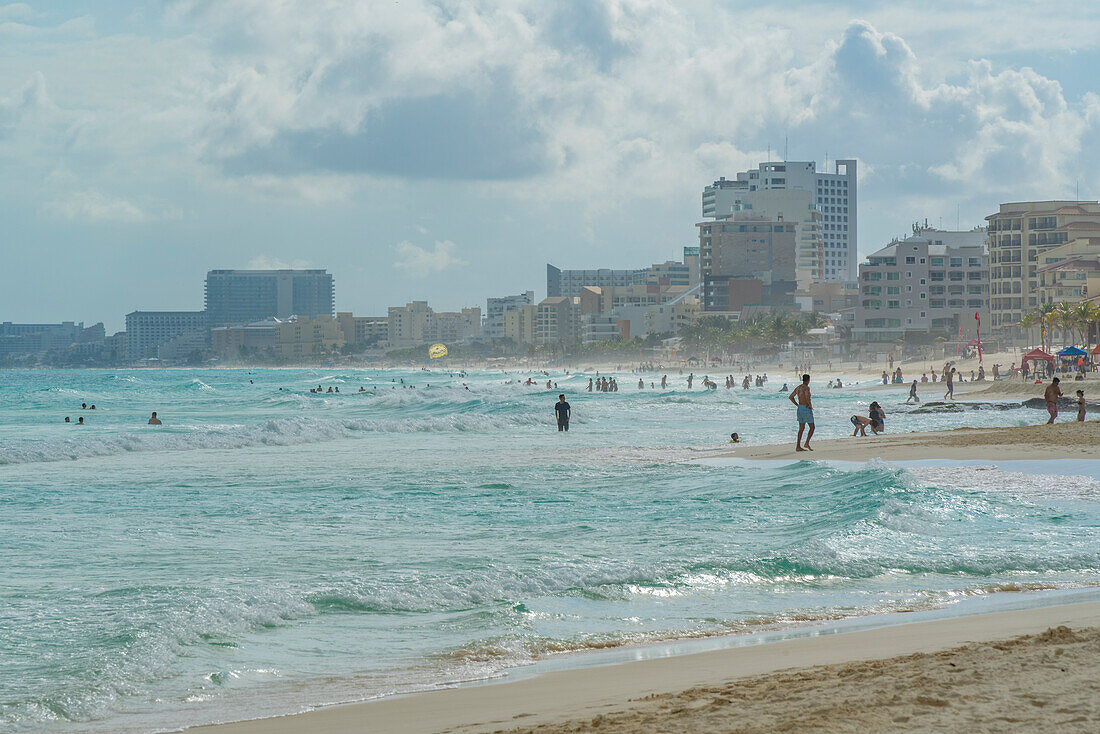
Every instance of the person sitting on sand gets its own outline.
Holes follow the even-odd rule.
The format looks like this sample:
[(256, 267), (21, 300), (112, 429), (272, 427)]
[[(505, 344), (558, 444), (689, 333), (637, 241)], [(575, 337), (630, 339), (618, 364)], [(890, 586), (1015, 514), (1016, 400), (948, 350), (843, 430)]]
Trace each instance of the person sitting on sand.
[(157, 417), (157, 412), (153, 411), (149, 420), (148, 421), (148, 425), (162, 425), (162, 421)]
[(1060, 379), (1055, 377), (1046, 389), (1044, 393), (1044, 399), (1046, 404), (1046, 408), (1050, 416), (1047, 424), (1053, 424), (1058, 414), (1058, 400), (1062, 395), (1059, 385)]
[(1086, 411), (1086, 403), (1084, 395), (1084, 391), (1080, 389), (1076, 391), (1077, 399), (1077, 405), (1078, 409), (1077, 414), (1077, 421), (1082, 423), (1085, 419)]
[[(793, 390), (788, 397), (791, 402), (796, 405), (796, 416), (799, 426), (796, 441), (796, 451), (812, 451), (809, 442), (815, 430), (814, 419), (810, 388), (810, 375), (805, 373), (802, 377), (802, 383)], [(807, 424), (809, 425), (809, 431), (803, 447), (802, 436)]]
[(730, 439), (729, 443), (740, 443), (739, 435), (736, 431), (730, 434)]
[(871, 425), (872, 421), (867, 417), (856, 415), (852, 415), (850, 419), (855, 428), (852, 435), (854, 437), (858, 435), (866, 437), (866, 428)]
[(917, 394), (917, 381), (918, 380), (914, 379), (911, 384), (910, 390), (906, 402), (907, 404), (912, 400), (918, 403), (921, 402)]

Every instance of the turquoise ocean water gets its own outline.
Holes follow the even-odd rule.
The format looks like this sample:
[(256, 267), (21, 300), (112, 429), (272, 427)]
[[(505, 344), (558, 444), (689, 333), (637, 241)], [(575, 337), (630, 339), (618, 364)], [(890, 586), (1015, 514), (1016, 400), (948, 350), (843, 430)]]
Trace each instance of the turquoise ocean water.
[[(0, 731), (151, 731), (195, 723), (260, 716), (492, 676), (547, 656), (609, 646), (754, 630), (838, 617), (932, 607), (1002, 590), (1100, 585), (1100, 482), (1092, 478), (1016, 473), (990, 467), (905, 469), (878, 463), (843, 469), (817, 463), (726, 465), (702, 461), (737, 429), (751, 444), (792, 439), (795, 414), (774, 376), (765, 388), (690, 392), (675, 373), (667, 390), (637, 389), (638, 376), (622, 372), (618, 394), (584, 393), (589, 375), (551, 374), (575, 409), (571, 433), (559, 435), (552, 422), (556, 390), (505, 383), (529, 373), (307, 370), (121, 370), (0, 373)], [(850, 434), (848, 416), (876, 398), (885, 404), (889, 431), (1039, 423), (1040, 413), (1006, 403), (981, 410), (903, 407), (905, 388), (869, 395), (814, 385), (819, 438)], [(144, 425), (152, 409), (161, 413), (163, 427)], [(62, 423), (66, 415), (88, 421), (84, 428)], [(318, 384), (341, 394), (309, 394)]]

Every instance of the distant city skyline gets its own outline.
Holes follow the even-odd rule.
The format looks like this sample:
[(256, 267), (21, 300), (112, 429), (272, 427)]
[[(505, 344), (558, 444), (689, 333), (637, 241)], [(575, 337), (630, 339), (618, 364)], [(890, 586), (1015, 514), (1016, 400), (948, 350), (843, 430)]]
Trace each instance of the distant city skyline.
[(547, 262), (565, 269), (634, 269), (676, 258), (697, 240), (700, 189), (767, 160), (814, 160), (825, 171), (837, 156), (859, 162), (859, 257), (880, 249), (917, 219), (950, 229), (976, 227), (1003, 202), (1037, 199), (1097, 199), (1100, 190), (1100, 107), (1100, 6), (1080, 5), (1070, 14), (1025, 1), (963, 7), (940, 0), (895, 3), (794, 1), (741, 8), (711, 0), (680, 3), (522, 2), (480, 4), (256, 3), (233, 0), (159, 3), (113, 0), (0, 4), (0, 322), (102, 322), (114, 333), (131, 311), (202, 310), (202, 282), (207, 270), (275, 267), (326, 268), (338, 285), (336, 309), (369, 316), (417, 299), (449, 312), (531, 289), (542, 299)]

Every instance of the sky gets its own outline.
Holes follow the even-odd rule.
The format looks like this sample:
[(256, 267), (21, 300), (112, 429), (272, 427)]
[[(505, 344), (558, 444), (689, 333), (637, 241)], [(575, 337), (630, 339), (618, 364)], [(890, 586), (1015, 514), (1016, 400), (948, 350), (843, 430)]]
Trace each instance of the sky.
[(0, 4), (0, 322), (104, 321), (110, 333), (131, 310), (201, 310), (205, 271), (216, 268), (316, 266), (334, 274), (338, 310), (373, 316), (411, 299), (426, 299), (439, 311), (480, 304), (489, 296), (545, 290), (545, 267), (641, 267), (675, 258), (697, 241), (701, 189), (710, 182), (786, 153), (789, 160), (859, 159), (859, 239), (861, 255), (880, 248), (920, 219), (947, 228), (977, 226), (1004, 201), (1100, 196), (1100, 3), (1052, 4), (1040, 0), (880, 2), (664, 0), (379, 0), (77, 0)]

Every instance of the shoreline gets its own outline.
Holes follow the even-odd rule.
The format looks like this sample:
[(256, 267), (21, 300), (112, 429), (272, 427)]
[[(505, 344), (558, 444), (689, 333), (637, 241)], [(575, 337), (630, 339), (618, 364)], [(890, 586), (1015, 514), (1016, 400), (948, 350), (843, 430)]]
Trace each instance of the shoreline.
[[(1065, 601), (1048, 605), (901, 622), (861, 629), (855, 624), (907, 615), (900, 613), (851, 618), (848, 624), (820, 625), (791, 630), (804, 636), (769, 641), (762, 635), (737, 635), (739, 646), (692, 652), (635, 655), (633, 660), (537, 672), (515, 680), (490, 681), (368, 701), (336, 705), (290, 715), (192, 727), (183, 731), (205, 734), (287, 734), (305, 731), (338, 734), (357, 732), (482, 732), (563, 726), (583, 728), (595, 716), (624, 719), (624, 731), (639, 730), (638, 711), (654, 698), (689, 698), (701, 687), (707, 690), (761, 676), (784, 675), (809, 679), (823, 666), (841, 666), (860, 662), (877, 668), (903, 656), (938, 654), (964, 645), (991, 644), (997, 648), (1003, 641), (1063, 626), (1077, 630), (1100, 627), (1100, 601)], [(1035, 598), (1040, 592), (1022, 592), (1020, 599)], [(730, 717), (740, 715), (732, 705)]]
[[(908, 461), (932, 459), (955, 460), (1029, 460), (1100, 459), (1100, 421), (1092, 421), (991, 428), (960, 428), (949, 430), (861, 436), (812, 441), (813, 451), (797, 452), (793, 443), (744, 446), (716, 453), (714, 458), (799, 461), (825, 460), (864, 461), (875, 459), (890, 461)], [(792, 423), (792, 439), (798, 428)]]

